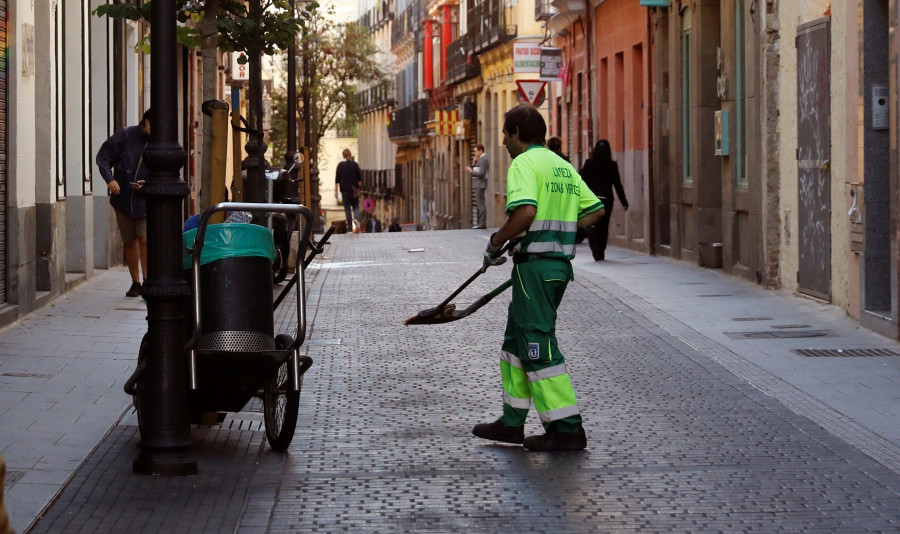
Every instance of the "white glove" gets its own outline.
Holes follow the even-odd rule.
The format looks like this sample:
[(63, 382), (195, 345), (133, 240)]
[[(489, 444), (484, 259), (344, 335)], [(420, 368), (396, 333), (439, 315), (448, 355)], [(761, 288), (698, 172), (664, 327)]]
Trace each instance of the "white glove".
[(490, 266), (496, 266), (501, 265), (507, 261), (506, 257), (501, 255), (500, 252), (504, 243), (502, 243), (495, 245), (491, 243), (496, 233), (494, 233), (489, 240), (486, 248), (484, 252), (484, 263), (483, 270), (486, 270)]

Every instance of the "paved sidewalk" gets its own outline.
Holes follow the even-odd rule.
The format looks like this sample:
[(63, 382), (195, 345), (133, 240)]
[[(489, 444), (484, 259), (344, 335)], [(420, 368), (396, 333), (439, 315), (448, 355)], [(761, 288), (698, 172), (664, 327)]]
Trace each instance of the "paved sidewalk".
[[(586, 247), (576, 258), (575, 266), (602, 277), (591, 277), (591, 282), (642, 314), (666, 332), (680, 339), (743, 380), (785, 404), (790, 409), (809, 418), (900, 474), (900, 343), (863, 328), (838, 307), (785, 290), (772, 291), (711, 269), (705, 269), (672, 259), (651, 257), (620, 249), (611, 249), (605, 262), (593, 262)], [(859, 356), (858, 349), (866, 349), (867, 356)]]
[[(309, 271), (309, 334), (305, 349), (316, 362), (305, 378), (297, 433), (287, 454), (274, 452), (265, 443), (258, 406), (230, 416), (222, 426), (195, 428), (193, 436), (201, 470), (196, 477), (154, 478), (131, 473), (138, 435), (122, 385), (132, 369), (145, 324), (142, 304), (121, 295), (128, 282), (125, 271), (103, 273), (49, 307), (0, 332), (0, 448), (17, 479), (7, 483), (14, 527), (23, 531), (61, 488), (56, 501), (33, 526), (32, 532), (173, 531), (553, 532), (644, 531), (898, 531), (900, 520), (900, 343), (862, 329), (836, 308), (672, 260), (611, 248), (605, 262), (592, 262), (586, 245), (579, 246), (575, 276), (560, 310), (559, 335), (586, 424), (590, 447), (583, 453), (539, 454), (473, 439), (471, 426), (497, 416), (501, 397), (496, 362), (509, 294), (504, 294), (469, 318), (445, 325), (403, 327), (404, 319), (441, 301), (480, 266), (480, 255), (489, 230), (340, 235)], [(490, 268), (455, 300), (463, 307), (505, 280), (509, 267)], [(115, 330), (96, 318), (111, 314), (125, 318), (128, 332), (111, 348)], [(40, 350), (31, 346), (48, 338), (28, 334), (54, 328), (60, 341)], [(798, 349), (842, 350), (823, 357), (798, 354)], [(855, 356), (855, 349), (879, 349), (887, 356)], [(533, 413), (525, 432), (541, 431)]]
[(21, 532), (37, 517), (122, 415), (132, 400), (121, 389), (133, 369), (141, 337), (146, 330), (146, 308), (141, 298), (124, 297), (132, 279), (125, 268), (117, 268), (97, 275), (47, 306), (0, 330), (0, 449), (7, 464), (6, 502), (13, 528)]

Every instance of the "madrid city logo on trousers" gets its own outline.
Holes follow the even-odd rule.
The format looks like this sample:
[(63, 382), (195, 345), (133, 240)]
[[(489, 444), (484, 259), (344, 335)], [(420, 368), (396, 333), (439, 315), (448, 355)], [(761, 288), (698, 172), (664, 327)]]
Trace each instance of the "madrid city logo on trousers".
[(539, 343), (528, 343), (528, 357), (533, 360), (539, 359)]

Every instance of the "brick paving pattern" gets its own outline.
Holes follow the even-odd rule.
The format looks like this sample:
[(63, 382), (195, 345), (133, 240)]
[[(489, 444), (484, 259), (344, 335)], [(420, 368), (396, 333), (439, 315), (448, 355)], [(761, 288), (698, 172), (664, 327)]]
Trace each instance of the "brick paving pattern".
[(73, 478), (45, 515), (29, 532), (36, 533), (166, 532), (233, 532), (240, 514), (260, 448), (262, 433), (211, 427), (196, 427), (193, 434), (195, 452), (202, 457), (202, 472), (199, 476), (176, 477), (150, 477), (132, 472), (132, 462), (137, 454), (138, 431), (135, 425), (117, 425)]
[[(297, 433), (287, 454), (269, 450), (260, 431), (198, 426), (194, 433), (201, 474), (164, 480), (131, 473), (138, 438), (135, 426), (117, 425), (80, 470), (32, 532), (134, 531), (139, 532), (550, 532), (791, 531), (895, 532), (900, 530), (900, 475), (824, 429), (835, 414), (821, 409), (816, 423), (804, 415), (804, 406), (788, 407), (765, 393), (760, 380), (750, 384), (743, 374), (750, 368), (730, 369), (728, 351), (679, 323), (654, 315), (655, 309), (594, 271), (578, 270), (560, 310), (558, 333), (590, 438), (587, 451), (576, 453), (528, 453), (520, 447), (491, 444), (471, 436), (472, 425), (497, 418), (501, 405), (498, 355), (509, 297), (508, 292), (466, 319), (443, 325), (404, 327), (403, 320), (440, 302), (479, 267), (485, 231), (338, 236), (310, 272), (308, 340), (304, 349), (316, 361), (304, 379)], [(511, 272), (507, 265), (488, 270), (455, 300), (462, 307), (501, 284)], [(532, 411), (525, 432), (541, 432), (537, 417)]]
[[(445, 325), (402, 327), (402, 321), (419, 310), (436, 305), (477, 268), (482, 241), (474, 231), (470, 243), (444, 247), (431, 236), (350, 236), (331, 248), (332, 259), (322, 265), (320, 293), (338, 297), (318, 301), (308, 351), (317, 362), (305, 379), (299, 428), (288, 457), (264, 453), (260, 469), (267, 470), (264, 491), (251, 491), (242, 527), (266, 527), (269, 532), (328, 531), (406, 532), (427, 531), (551, 532), (760, 530), (765, 531), (892, 531), (900, 528), (900, 477), (741, 380), (673, 336), (647, 324), (640, 314), (591, 282), (594, 275), (578, 274), (560, 310), (559, 335), (586, 422), (590, 448), (584, 453), (538, 454), (478, 440), (469, 434), (474, 423), (495, 419), (500, 407), (498, 352), (509, 296), (505, 294), (469, 318)], [(489, 270), (455, 300), (463, 306), (501, 283), (510, 270), (505, 266)], [(536, 416), (532, 415), (526, 430), (539, 433)]]

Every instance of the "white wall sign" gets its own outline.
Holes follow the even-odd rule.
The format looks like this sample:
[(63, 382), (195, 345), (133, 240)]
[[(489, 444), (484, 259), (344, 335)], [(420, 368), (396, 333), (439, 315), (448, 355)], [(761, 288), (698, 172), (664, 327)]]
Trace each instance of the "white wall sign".
[(539, 43), (535, 42), (517, 42), (513, 44), (514, 66), (514, 73), (539, 73), (541, 65), (541, 47)]
[(236, 81), (245, 81), (249, 80), (249, 63), (245, 61), (242, 65), (237, 61), (241, 57), (247, 58), (245, 52), (232, 52), (232, 67), (231, 69), (232, 79)]

